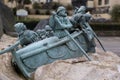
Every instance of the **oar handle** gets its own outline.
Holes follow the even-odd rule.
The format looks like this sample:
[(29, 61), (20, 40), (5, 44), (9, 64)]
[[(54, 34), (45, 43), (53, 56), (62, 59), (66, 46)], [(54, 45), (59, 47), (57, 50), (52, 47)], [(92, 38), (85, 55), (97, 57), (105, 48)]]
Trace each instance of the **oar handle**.
[(88, 55), (78, 43), (70, 34), (65, 28), (64, 30), (66, 33), (76, 45), (83, 53), (83, 54), (90, 62), (92, 60)]

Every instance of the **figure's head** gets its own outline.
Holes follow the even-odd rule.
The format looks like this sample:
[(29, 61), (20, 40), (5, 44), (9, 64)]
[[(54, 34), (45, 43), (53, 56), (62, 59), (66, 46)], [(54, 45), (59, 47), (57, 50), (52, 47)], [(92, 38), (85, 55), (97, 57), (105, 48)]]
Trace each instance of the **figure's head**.
[(19, 34), (23, 33), (26, 29), (27, 31), (26, 25), (25, 27), (24, 23), (17, 23), (13, 26), (15, 27), (15, 31)]
[(86, 8), (85, 6), (81, 6), (78, 10), (77, 13), (85, 14)]
[(61, 16), (66, 17), (67, 16), (66, 9), (65, 7), (61, 6), (59, 8), (58, 6), (57, 13), (60, 17)]
[(52, 31), (52, 28), (48, 25), (46, 25), (45, 28), (46, 31)]
[(91, 18), (92, 17), (91, 14), (87, 13), (85, 15), (84, 13), (85, 20), (88, 22)]
[(45, 29), (39, 29), (35, 32), (39, 35), (44, 35), (46, 33)]

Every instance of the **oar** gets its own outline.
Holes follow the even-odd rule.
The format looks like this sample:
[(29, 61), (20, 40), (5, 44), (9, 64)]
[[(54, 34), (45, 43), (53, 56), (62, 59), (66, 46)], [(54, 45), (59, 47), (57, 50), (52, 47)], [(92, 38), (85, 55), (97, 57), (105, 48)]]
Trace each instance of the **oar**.
[(91, 30), (94, 35), (96, 39), (99, 43), (103, 50), (106, 52), (105, 48), (104, 47), (99, 39), (96, 34), (87, 22), (85, 23), (87, 27), (88, 26), (90, 30)]
[(66, 33), (76, 45), (83, 53), (83, 54), (90, 62), (92, 60), (88, 55), (78, 43), (71, 35), (65, 28), (64, 30)]

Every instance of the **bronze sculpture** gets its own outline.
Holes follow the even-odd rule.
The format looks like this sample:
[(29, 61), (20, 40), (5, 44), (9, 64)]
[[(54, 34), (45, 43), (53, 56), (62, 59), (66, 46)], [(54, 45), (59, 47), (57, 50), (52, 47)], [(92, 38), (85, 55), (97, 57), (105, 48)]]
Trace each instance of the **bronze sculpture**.
[[(91, 60), (91, 59), (88, 55), (88, 53), (93, 53), (95, 52), (95, 48), (96, 46), (94, 40), (94, 34), (91, 28), (88, 23), (88, 20), (89, 22), (91, 16), (88, 14), (84, 13), (85, 7), (81, 7), (81, 8), (77, 10), (79, 11), (75, 13), (69, 21), (69, 17), (68, 19), (65, 8), (60, 6), (56, 12), (50, 17), (49, 21), (49, 25), (46, 25), (46, 28), (42, 30), (39, 30), (36, 32), (31, 31), (26, 29), (25, 25), (22, 23), (17, 23), (15, 26), (16, 31), (18, 32), (19, 38), (17, 42), (15, 44), (4, 50), (0, 51), (0, 55), (1, 54), (8, 52), (11, 52), (13, 56), (12, 62), (13, 64), (15, 63), (22, 73), (26, 78), (31, 78), (32, 73), (39, 67), (43, 65), (48, 64), (56, 60), (58, 60), (63, 59), (61, 60), (67, 59), (79, 57), (84, 56), (89, 60)], [(82, 27), (75, 26), (79, 24)], [(20, 43), (22, 47), (18, 47), (18, 46)], [(75, 30), (71, 31), (72, 27)], [(26, 32), (28, 33), (30, 34), (26, 34)]]

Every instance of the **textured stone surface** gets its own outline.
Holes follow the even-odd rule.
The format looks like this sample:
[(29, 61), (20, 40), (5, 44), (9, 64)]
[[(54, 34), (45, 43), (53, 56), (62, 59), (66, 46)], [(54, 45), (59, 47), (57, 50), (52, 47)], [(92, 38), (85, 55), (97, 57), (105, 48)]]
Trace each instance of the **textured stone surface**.
[[(0, 13), (1, 17), (0, 18), (2, 21), (0, 23), (3, 23), (1, 24), (0, 25), (1, 28), (0, 29), (1, 30), (3, 31), (3, 29), (5, 33), (9, 35), (14, 36), (15, 35), (14, 31), (14, 27), (13, 26), (15, 22), (14, 17), (14, 15), (13, 15), (11, 10), (0, 1)], [(1, 32), (0, 34), (1, 36)]]
[[(11, 57), (12, 57), (11, 53), (8, 53), (0, 55), (0, 80), (25, 80), (20, 74), (19, 76), (19, 72), (18, 74), (14, 69), (11, 64)], [(12, 38), (9, 36), (3, 35), (1, 39), (0, 40), (0, 50), (5, 48), (8, 47), (8, 46), (13, 44), (16, 40), (16, 38)]]
[[(120, 66), (118, 69), (118, 67), (120, 64), (120, 58), (116, 55), (114, 53), (110, 52), (105, 53), (99, 50), (97, 50), (97, 53), (90, 56), (93, 58), (93, 61), (89, 62), (88, 61), (86, 62), (80, 62), (82, 63), (78, 62), (81, 60), (77, 60), (73, 59), (64, 61), (60, 60), (62, 61), (57, 61), (51, 64), (43, 66), (37, 69), (35, 73), (35, 80), (120, 80), (120, 71), (119, 73)], [(77, 63), (74, 61), (78, 61)]]
[[(46, 65), (44, 65), (40, 67), (36, 70), (35, 75), (33, 80), (120, 80), (120, 57), (111, 52), (106, 52), (106, 53), (98, 49), (97, 48), (97, 53), (95, 54), (90, 55), (93, 59), (94, 60), (90, 62), (85, 60), (85, 58), (81, 58), (73, 59), (63, 60), (57, 61), (53, 63)], [(12, 57), (10, 53), (6, 54), (0, 55), (0, 80), (25, 80), (24, 78), (17, 73), (15, 71), (11, 65), (11, 57)], [(14, 43), (15, 43), (16, 39), (8, 36), (4, 35), (3, 36), (0, 40), (0, 49), (6, 48), (8, 46)]]

